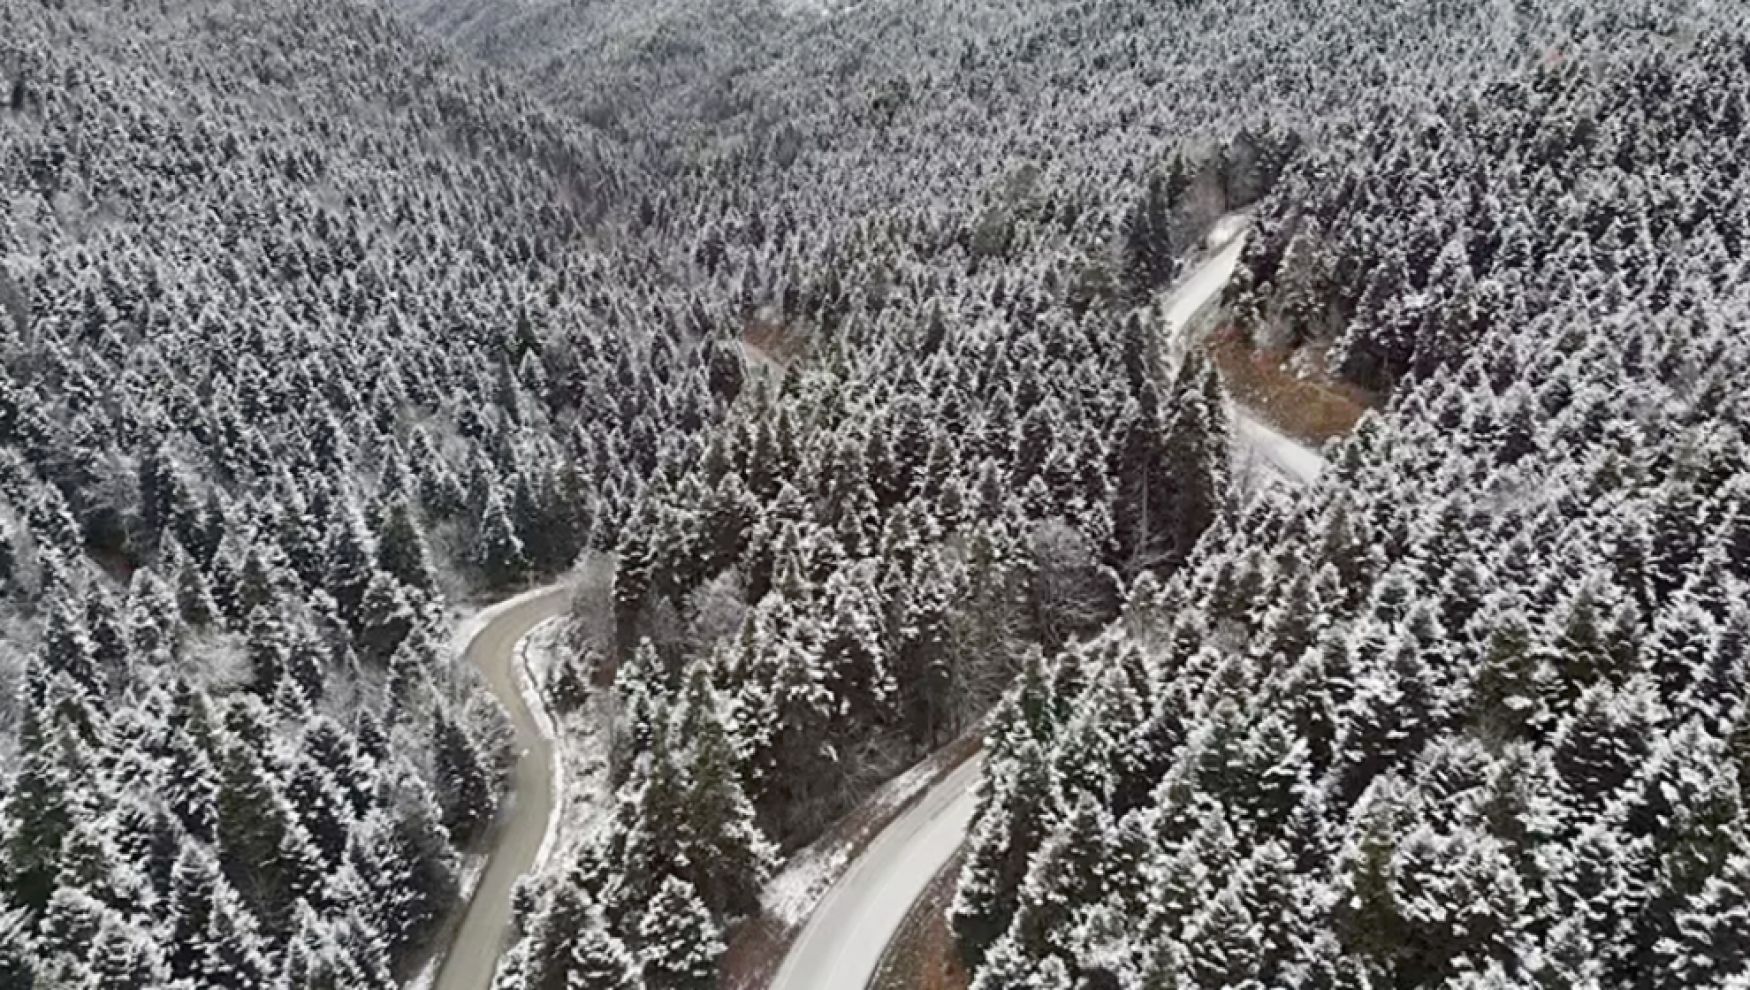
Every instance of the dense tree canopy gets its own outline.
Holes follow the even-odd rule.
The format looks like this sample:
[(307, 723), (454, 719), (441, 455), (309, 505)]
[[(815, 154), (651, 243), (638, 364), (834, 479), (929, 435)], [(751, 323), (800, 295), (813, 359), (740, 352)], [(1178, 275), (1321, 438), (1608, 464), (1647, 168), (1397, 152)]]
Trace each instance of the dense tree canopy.
[[(1703, 986), (1747, 979), (1750, 584), (1744, 135), (1750, 51), (1728, 4), (1413, 0), (811, 3), (764, 0), (432, 0), (139, 4), (22, 0), (0, 10), (0, 985), (389, 987), (407, 978), (441, 925), (504, 793), (507, 724), (447, 645), (446, 602), (508, 591), (588, 562), (550, 698), (608, 720), (615, 804), (598, 831), (523, 893), (504, 988), (704, 987), (780, 861), (904, 767), (991, 716), (984, 783), (950, 920), (978, 987)], [(1217, 328), (1253, 358), (1376, 404), (1306, 492), (1250, 481), (1218, 361), (1166, 334), (1161, 304), (1222, 217), (1246, 209), (1252, 225)]]

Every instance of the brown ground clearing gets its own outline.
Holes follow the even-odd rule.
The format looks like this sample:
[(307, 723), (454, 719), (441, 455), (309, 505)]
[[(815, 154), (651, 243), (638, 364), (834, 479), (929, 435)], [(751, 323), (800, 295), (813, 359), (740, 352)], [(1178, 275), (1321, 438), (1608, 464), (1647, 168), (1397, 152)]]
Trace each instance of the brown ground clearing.
[(1287, 356), (1284, 352), (1253, 349), (1239, 328), (1229, 325), (1210, 333), (1205, 345), (1220, 371), (1225, 385), (1236, 401), (1285, 434), (1316, 446), (1332, 438), (1349, 434), (1363, 413), (1376, 404), (1376, 398), (1358, 387), (1323, 376), (1302, 378), (1287, 366)]

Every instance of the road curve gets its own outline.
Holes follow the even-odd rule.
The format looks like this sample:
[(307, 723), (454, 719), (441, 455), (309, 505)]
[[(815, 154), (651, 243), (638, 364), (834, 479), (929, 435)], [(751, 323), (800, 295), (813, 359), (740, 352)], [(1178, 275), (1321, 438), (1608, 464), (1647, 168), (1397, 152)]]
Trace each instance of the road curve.
[(914, 903), (963, 842), (974, 810), (974, 789), (984, 758), (977, 754), (947, 776), (880, 833), (820, 900), (770, 986), (770, 990), (863, 990), (872, 980), (887, 946)]
[[(1188, 334), (1190, 325), (1205, 308), (1214, 304), (1234, 272), (1248, 233), (1248, 219), (1237, 214), (1217, 224), (1222, 236), (1209, 245), (1215, 252), (1190, 272), (1159, 304), (1169, 351), (1178, 354), (1193, 343)], [(1313, 483), (1326, 463), (1318, 452), (1284, 435), (1237, 402), (1232, 404), (1236, 453), (1268, 466), (1290, 485), (1301, 486)]]
[[(887, 946), (913, 905), (965, 839), (974, 811), (974, 789), (983, 761), (978, 754), (932, 788), (915, 806), (885, 828), (821, 900), (791, 947), (769, 990), (864, 990), (871, 984)], [(1188, 345), (1184, 332), (1199, 312), (1215, 301), (1237, 264), (1245, 238), (1245, 219), (1237, 216), (1225, 225), (1227, 236), (1209, 246), (1215, 251), (1159, 301), (1167, 342), (1173, 349)], [(1325, 464), (1320, 454), (1278, 433), (1248, 411), (1235, 406), (1236, 446), (1272, 465), (1292, 485), (1311, 483)]]
[(563, 613), (571, 598), (569, 585), (536, 590), (495, 606), (482, 616), (485, 622), (465, 645), (465, 657), (478, 668), (512, 722), (519, 754), (513, 773), (511, 793), (491, 838), (494, 846), (434, 981), (434, 990), (489, 990), (509, 928), (512, 887), (534, 864), (543, 843), (554, 804), (552, 750), (519, 690), (515, 665), (517, 645), (537, 624)]

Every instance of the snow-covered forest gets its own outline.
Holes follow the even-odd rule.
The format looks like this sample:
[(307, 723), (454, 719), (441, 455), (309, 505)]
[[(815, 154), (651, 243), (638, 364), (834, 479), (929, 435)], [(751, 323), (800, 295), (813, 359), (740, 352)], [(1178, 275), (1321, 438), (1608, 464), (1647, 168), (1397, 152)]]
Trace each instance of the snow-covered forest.
[[(968, 732), (982, 734), (985, 766), (948, 920), (973, 988), (1686, 988), (1750, 984), (1750, 337), (1745, 336), (1750, 40), (1727, 5), (1644, 1), (1366, 0), (810, 3), (799, 0), (253, 0), (247, 3), (20, 0), (0, 10), (0, 988), (387, 988), (411, 980), (441, 943), (506, 791), (513, 747), (505, 717), (449, 642), (455, 611), (570, 573), (578, 588), (545, 697), (561, 713), (599, 695), (616, 799), (598, 831), (520, 889), (500, 990), (705, 989), (780, 863), (913, 763)], [(1370, 407), (1305, 490), (1251, 476), (1235, 458), (1234, 357)], [(1203, 346), (1169, 346), (1162, 304), (1218, 220), (1243, 210), (1252, 229)]]
[(608, 544), (662, 452), (719, 417), (739, 378), (736, 354), (694, 323), (703, 313), (601, 233), (624, 179), (601, 142), (367, 4), (26, 3), (0, 7), (0, 257), (0, 766), (0, 985), (53, 987), (390, 987), (412, 972), (457, 895), (464, 863), (490, 819), (508, 757), (502, 714), (450, 652), (446, 605), (563, 569), (590, 543)]

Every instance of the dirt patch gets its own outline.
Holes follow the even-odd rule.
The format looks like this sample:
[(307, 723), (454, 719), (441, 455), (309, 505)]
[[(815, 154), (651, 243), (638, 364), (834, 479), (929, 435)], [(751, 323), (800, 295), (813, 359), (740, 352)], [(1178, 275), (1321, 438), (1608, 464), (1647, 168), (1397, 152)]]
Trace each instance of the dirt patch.
[(964, 855), (958, 851), (937, 875), (912, 908), (891, 943), (872, 984), (873, 990), (968, 990), (970, 975), (963, 966), (947, 915)]
[(830, 868), (815, 867), (818, 884), (813, 891), (814, 902), (807, 911), (793, 912), (768, 900), (761, 914), (738, 925), (728, 933), (727, 948), (720, 971), (721, 985), (728, 990), (763, 990), (770, 984), (797, 934), (806, 924), (812, 908), (876, 837), (933, 787), (979, 751), (985, 730), (982, 722), (953, 742), (943, 747), (877, 791), (829, 829), (823, 836), (791, 857), (791, 863), (830, 864)]
[(743, 343), (763, 358), (779, 365), (788, 365), (800, 355), (806, 344), (806, 337), (781, 321), (769, 318), (763, 315), (755, 315), (747, 320), (742, 333)]
[(722, 985), (730, 990), (758, 990), (767, 986), (774, 976), (795, 934), (776, 919), (764, 914), (739, 925), (731, 934), (721, 966)]
[[(1301, 376), (1289, 367), (1287, 353), (1253, 348), (1240, 328), (1227, 324), (1210, 333), (1205, 344), (1220, 371), (1227, 388), (1238, 402), (1283, 433), (1315, 446), (1351, 432), (1363, 413), (1377, 404), (1377, 398), (1361, 388), (1322, 376)], [(1323, 366), (1319, 355), (1312, 355), (1314, 366)]]

